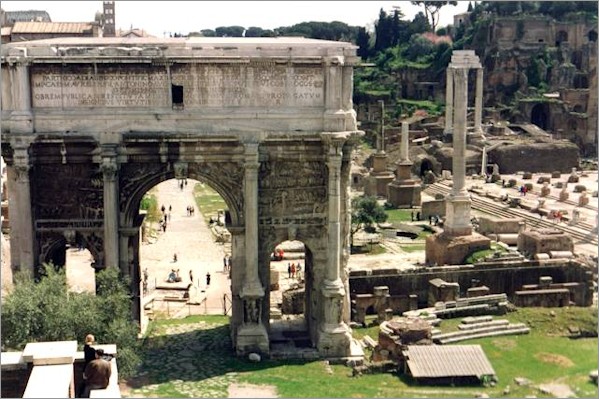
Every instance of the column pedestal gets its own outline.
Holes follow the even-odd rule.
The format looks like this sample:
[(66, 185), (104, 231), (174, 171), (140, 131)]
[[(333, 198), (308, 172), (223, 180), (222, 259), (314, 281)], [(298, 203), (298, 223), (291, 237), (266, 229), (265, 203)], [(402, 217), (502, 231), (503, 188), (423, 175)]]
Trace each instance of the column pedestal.
[(388, 200), (395, 208), (406, 208), (417, 207), (421, 205), (421, 187), (420, 182), (411, 178), (411, 168), (413, 164), (410, 160), (405, 160), (397, 163), (397, 170), (398, 178), (388, 185)]
[(345, 294), (345, 289), (340, 279), (335, 281), (325, 280), (322, 292), (324, 299), (325, 322), (321, 326), (318, 337), (317, 346), (319, 352), (325, 357), (344, 357), (349, 355), (349, 350), (352, 337), (348, 326), (342, 321), (343, 309), (343, 301)]
[(387, 169), (388, 155), (384, 152), (378, 152), (373, 157), (373, 170), (368, 177), (365, 189), (365, 194), (369, 196), (383, 197), (387, 197), (387, 185), (393, 181), (395, 177), (393, 173)]

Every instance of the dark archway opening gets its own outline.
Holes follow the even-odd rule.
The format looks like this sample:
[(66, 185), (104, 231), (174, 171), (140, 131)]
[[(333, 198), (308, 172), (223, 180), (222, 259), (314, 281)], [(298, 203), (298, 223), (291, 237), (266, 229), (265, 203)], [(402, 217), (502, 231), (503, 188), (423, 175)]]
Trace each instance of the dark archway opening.
[(423, 159), (420, 166), (420, 171), (419, 175), (420, 177), (424, 177), (429, 170), (434, 172), (433, 165), (431, 161), (427, 159)]
[(555, 44), (557, 48), (558, 47), (560, 46), (562, 42), (567, 42), (568, 40), (568, 33), (565, 31), (559, 31), (556, 36), (556, 40)]
[(590, 30), (588, 34), (588, 38), (590, 42), (597, 42), (598, 34), (595, 30)]
[(272, 352), (287, 351), (299, 348), (310, 348), (315, 346), (310, 337), (309, 320), (313, 310), (311, 296), (313, 285), (313, 258), (311, 252), (302, 241), (283, 241), (275, 247), (271, 255), (270, 270), (270, 334), (269, 338)]
[(549, 108), (547, 104), (538, 104), (533, 107), (531, 114), (531, 122), (539, 127), (544, 130), (547, 130), (549, 126), (549, 119), (550, 113)]

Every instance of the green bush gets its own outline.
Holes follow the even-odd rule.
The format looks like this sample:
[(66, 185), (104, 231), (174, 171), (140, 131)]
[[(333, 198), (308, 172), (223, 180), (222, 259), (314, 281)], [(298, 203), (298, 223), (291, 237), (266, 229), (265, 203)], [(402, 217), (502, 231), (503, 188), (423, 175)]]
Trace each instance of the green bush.
[(120, 376), (127, 377), (136, 369), (140, 362), (139, 353), (140, 343), (137, 339), (138, 326), (131, 318), (131, 299), (129, 293), (127, 280), (120, 277), (118, 270), (112, 268), (97, 273), (98, 296), (88, 293), (69, 293), (64, 270), (56, 270), (52, 264), (43, 266), (42, 275), (38, 283), (24, 273), (16, 273), (14, 289), (5, 299), (1, 311), (1, 340), (2, 350), (22, 350), (28, 342), (75, 340), (82, 342), (85, 335), (93, 333), (98, 343), (113, 343), (117, 345), (117, 356)]

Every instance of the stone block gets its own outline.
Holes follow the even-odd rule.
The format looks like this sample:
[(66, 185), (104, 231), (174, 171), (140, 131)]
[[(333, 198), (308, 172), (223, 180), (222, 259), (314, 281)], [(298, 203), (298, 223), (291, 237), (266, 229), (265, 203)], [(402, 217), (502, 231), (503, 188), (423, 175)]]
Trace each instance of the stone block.
[(508, 187), (515, 187), (517, 183), (517, 180), (515, 179), (509, 179), (507, 183)]
[(559, 201), (565, 202), (564, 201), (568, 200), (569, 196), (569, 193), (564, 190), (559, 192)]
[(573, 240), (571, 236), (557, 229), (543, 228), (539, 229), (526, 230), (520, 233), (518, 237), (518, 251), (526, 256), (533, 257), (537, 254), (542, 253), (549, 253), (552, 251), (568, 251), (572, 252), (574, 248)]
[(520, 229), (521, 218), (499, 218), (484, 216), (478, 217), (479, 223), (478, 233), (485, 235), (493, 233), (494, 234), (501, 234), (518, 233)]
[(580, 184), (575, 186), (574, 191), (576, 193), (581, 193), (586, 191), (587, 189), (585, 185)]
[(551, 174), (551, 178), (560, 178), (561, 176), (561, 172), (559, 171), (553, 171)]
[(551, 182), (551, 178), (547, 176), (540, 176), (537, 180), (537, 184), (542, 184), (546, 182), (549, 183)]
[(568, 178), (568, 183), (578, 183), (579, 181), (579, 176), (575, 175), (570, 175)]
[(580, 206), (584, 206), (588, 205), (589, 201), (589, 198), (586, 196), (581, 195), (579, 198), (578, 205)]
[(524, 172), (522, 175), (522, 179), (527, 180), (532, 179), (532, 173), (530, 172)]
[(490, 249), (490, 239), (477, 233), (466, 236), (453, 237), (443, 233), (427, 236), (425, 251), (426, 263), (430, 265), (452, 265), (463, 264), (468, 255), (475, 251), (486, 249)]

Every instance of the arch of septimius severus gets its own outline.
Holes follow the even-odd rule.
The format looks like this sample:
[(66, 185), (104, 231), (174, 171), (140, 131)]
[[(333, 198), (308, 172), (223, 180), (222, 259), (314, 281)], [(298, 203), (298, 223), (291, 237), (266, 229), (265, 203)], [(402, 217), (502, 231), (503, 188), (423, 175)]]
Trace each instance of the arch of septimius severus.
[(36, 275), (42, 262), (64, 258), (66, 245), (80, 243), (92, 253), (96, 270), (114, 267), (131, 277), (133, 296), (139, 296), (140, 200), (149, 189), (167, 179), (187, 177), (208, 183), (224, 198), (231, 212), (233, 314), (230, 322), (236, 353), (269, 352), (269, 256), (277, 242), (300, 239), (307, 247), (305, 315), (312, 343), (324, 356), (347, 356), (350, 344), (348, 283), (349, 179), (351, 149), (359, 133), (352, 105), (353, 67), (358, 60), (355, 46), (347, 43), (291, 38), (263, 39), (204, 38), (184, 39), (97, 39), (67, 38), (2, 45), (2, 154), (8, 165), (12, 268)]

